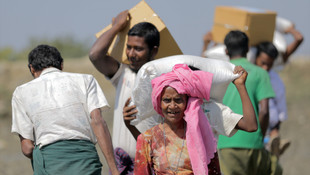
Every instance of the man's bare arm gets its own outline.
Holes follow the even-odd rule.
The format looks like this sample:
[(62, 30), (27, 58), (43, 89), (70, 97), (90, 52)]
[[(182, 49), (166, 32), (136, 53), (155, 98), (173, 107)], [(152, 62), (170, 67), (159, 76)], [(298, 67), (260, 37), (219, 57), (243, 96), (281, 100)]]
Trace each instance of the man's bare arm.
[(286, 63), (291, 55), (293, 54), (303, 41), (303, 36), (298, 30), (297, 31), (293, 25), (292, 27), (287, 30), (286, 33), (290, 33), (294, 38), (294, 41), (287, 46), (286, 51), (283, 55), (283, 62)]
[(89, 54), (89, 57), (91, 61), (98, 71), (110, 78), (112, 78), (117, 71), (119, 67), (119, 64), (117, 60), (107, 54), (109, 48), (115, 36), (122, 30), (127, 26), (129, 14), (127, 9), (117, 15), (117, 17), (112, 19), (112, 28), (101, 35), (96, 41), (92, 47)]
[(208, 48), (209, 44), (211, 43), (213, 39), (211, 31), (209, 31), (204, 35), (203, 40), (203, 46), (201, 56), (204, 57), (205, 57), (204, 53)]
[(113, 175), (118, 174), (120, 174), (119, 173), (116, 166), (113, 148), (112, 143), (111, 136), (106, 123), (102, 117), (100, 109), (96, 109), (91, 112), (91, 125), (93, 130), (96, 137), (101, 150), (103, 153), (110, 169)]

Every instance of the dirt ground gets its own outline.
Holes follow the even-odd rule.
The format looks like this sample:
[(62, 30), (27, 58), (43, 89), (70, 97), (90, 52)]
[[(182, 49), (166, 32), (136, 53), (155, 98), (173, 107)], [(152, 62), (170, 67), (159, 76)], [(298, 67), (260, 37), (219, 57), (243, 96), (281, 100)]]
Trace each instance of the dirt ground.
[[(281, 131), (281, 137), (291, 140), (292, 144), (280, 159), (281, 164), (284, 170), (284, 175), (309, 174), (310, 170), (309, 161), (310, 163), (310, 151), (307, 149), (310, 144), (310, 127), (310, 94), (309, 90), (310, 82), (310, 57), (300, 59), (295, 59), (289, 64), (285, 68), (280, 74), (286, 86), (287, 92), (287, 102), (289, 115), (289, 119), (282, 124)], [(31, 167), (30, 161), (22, 155), (20, 148), (19, 138), (10, 133), (11, 122), (10, 105), (10, 98), (15, 87), (32, 79), (29, 73), (25, 62), (0, 62), (0, 69), (0, 115), (0, 175), (16, 175), (20, 174), (29, 175), (33, 174)], [(93, 74), (100, 84), (103, 89), (109, 103), (113, 109), (115, 91), (110, 82), (106, 81), (93, 67), (87, 58), (75, 60), (71, 59), (64, 61), (65, 71), (85, 73)], [(112, 110), (104, 113), (104, 119), (107, 121), (110, 131), (112, 130)], [(106, 163), (99, 148), (98, 150), (104, 167), (102, 174), (108, 174)]]

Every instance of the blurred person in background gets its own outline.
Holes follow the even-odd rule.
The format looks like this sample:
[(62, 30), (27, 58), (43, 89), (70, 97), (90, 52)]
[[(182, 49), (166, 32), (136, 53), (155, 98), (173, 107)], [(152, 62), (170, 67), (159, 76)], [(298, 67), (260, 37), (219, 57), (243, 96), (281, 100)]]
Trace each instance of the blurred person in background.
[[(274, 98), (269, 98), (269, 110), (270, 114), (269, 125), (268, 131), (269, 130), (268, 136), (266, 136), (268, 141), (267, 145), (267, 149), (278, 157), (283, 154), (285, 150), (289, 147), (290, 141), (286, 139), (280, 139), (280, 135), (279, 131), (281, 123), (286, 120), (288, 117), (286, 103), (286, 95), (285, 86), (278, 73), (273, 70), (272, 69), (274, 62), (277, 58), (279, 53), (276, 47), (270, 42), (261, 42), (257, 47), (256, 57), (255, 64), (268, 71), (273, 89), (276, 95)], [(295, 50), (300, 44), (300, 40), (296, 40), (288, 46), (286, 54), (283, 55), (283, 62), (287, 62), (288, 58), (285, 56), (291, 55), (293, 50)], [(290, 29), (290, 31), (294, 31), (296, 29)], [(298, 35), (300, 38), (300, 34), (295, 34)]]
[[(267, 72), (261, 68), (251, 63), (245, 58), (249, 48), (249, 40), (245, 33), (236, 30), (234, 31), (230, 31), (226, 36), (224, 41), (226, 48), (226, 52), (230, 59), (230, 62), (236, 65), (241, 65), (248, 73), (248, 77), (245, 85), (255, 111), (259, 126), (257, 132), (252, 132), (238, 131), (233, 137), (227, 137), (220, 134), (218, 142), (219, 156), (221, 171), (226, 175), (235, 174), (250, 175), (282, 174), (282, 170), (277, 163), (273, 165), (271, 161), (277, 161), (277, 157), (273, 160), (272, 156), (264, 149), (263, 139), (269, 123), (269, 112), (268, 99), (274, 97), (275, 95), (271, 85), (269, 77)], [(224, 95), (223, 103), (232, 109), (234, 113), (242, 114), (242, 107), (241, 100), (236, 88), (231, 83), (227, 89), (225, 96)]]
[(290, 146), (290, 141), (286, 139), (280, 139), (279, 132), (281, 122), (287, 119), (286, 97), (285, 90), (285, 85), (276, 71), (279, 63), (281, 63), (284, 65), (288, 62), (291, 55), (296, 51), (303, 41), (304, 39), (303, 35), (296, 29), (294, 24), (290, 21), (284, 18), (278, 17), (276, 24), (278, 31), (284, 34), (290, 35), (293, 37), (293, 41), (284, 49), (282, 49), (281, 45), (286, 43), (278, 43), (280, 40), (274, 44), (269, 42), (265, 42), (261, 43), (257, 46), (257, 50), (255, 60), (255, 64), (259, 66), (268, 71), (271, 80), (272, 86), (276, 94), (276, 97), (269, 100), (270, 119), (269, 128), (269, 133), (265, 140), (267, 149), (279, 157)]

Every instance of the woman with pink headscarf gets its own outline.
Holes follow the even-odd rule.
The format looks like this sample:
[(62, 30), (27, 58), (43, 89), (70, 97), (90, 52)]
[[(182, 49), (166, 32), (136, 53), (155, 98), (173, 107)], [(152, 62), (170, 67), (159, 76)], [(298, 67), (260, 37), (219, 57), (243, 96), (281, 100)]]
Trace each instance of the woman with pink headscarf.
[[(155, 110), (164, 118), (164, 122), (148, 130), (139, 136), (137, 140), (137, 147), (135, 161), (134, 174), (185, 174), (212, 175), (221, 174), (217, 154), (216, 146), (217, 144), (208, 121), (201, 107), (204, 99), (209, 100), (213, 74), (208, 72), (200, 71), (192, 71), (186, 64), (179, 64), (174, 66), (173, 71), (165, 74), (152, 80), (152, 102)], [(241, 67), (236, 66), (235, 72), (243, 75), (233, 81), (239, 91), (243, 104), (244, 112), (244, 116), (235, 127), (244, 129), (246, 123), (248, 129), (249, 125), (253, 127), (248, 130), (257, 130), (257, 126), (254, 111), (244, 85), (248, 73)]]

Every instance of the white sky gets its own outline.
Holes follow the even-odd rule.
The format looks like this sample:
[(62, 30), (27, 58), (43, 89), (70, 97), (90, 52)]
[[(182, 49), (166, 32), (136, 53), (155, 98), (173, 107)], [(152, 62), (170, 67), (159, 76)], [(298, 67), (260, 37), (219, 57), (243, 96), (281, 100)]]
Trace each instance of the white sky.
[[(82, 40), (90, 40), (90, 46), (95, 40), (94, 34), (110, 24), (112, 17), (116, 16), (120, 11), (134, 7), (140, 0), (63, 0), (44, 1), (42, 0), (0, 0), (0, 48), (8, 46), (18, 49), (26, 47), (31, 37), (44, 38), (51, 38), (70, 34)], [(213, 22), (213, 16), (215, 7), (219, 5), (226, 5), (241, 6), (257, 8), (276, 11), (279, 16), (286, 18), (294, 22), (297, 29), (305, 36), (305, 41), (295, 54), (301, 55), (310, 55), (310, 43), (308, 39), (310, 38), (310, 0), (213, 0), (149, 0), (145, 0), (161, 18), (167, 26), (169, 30), (179, 45), (184, 54), (200, 55), (202, 44), (202, 38), (206, 31), (211, 29)], [(292, 41), (289, 36), (287, 41)]]

